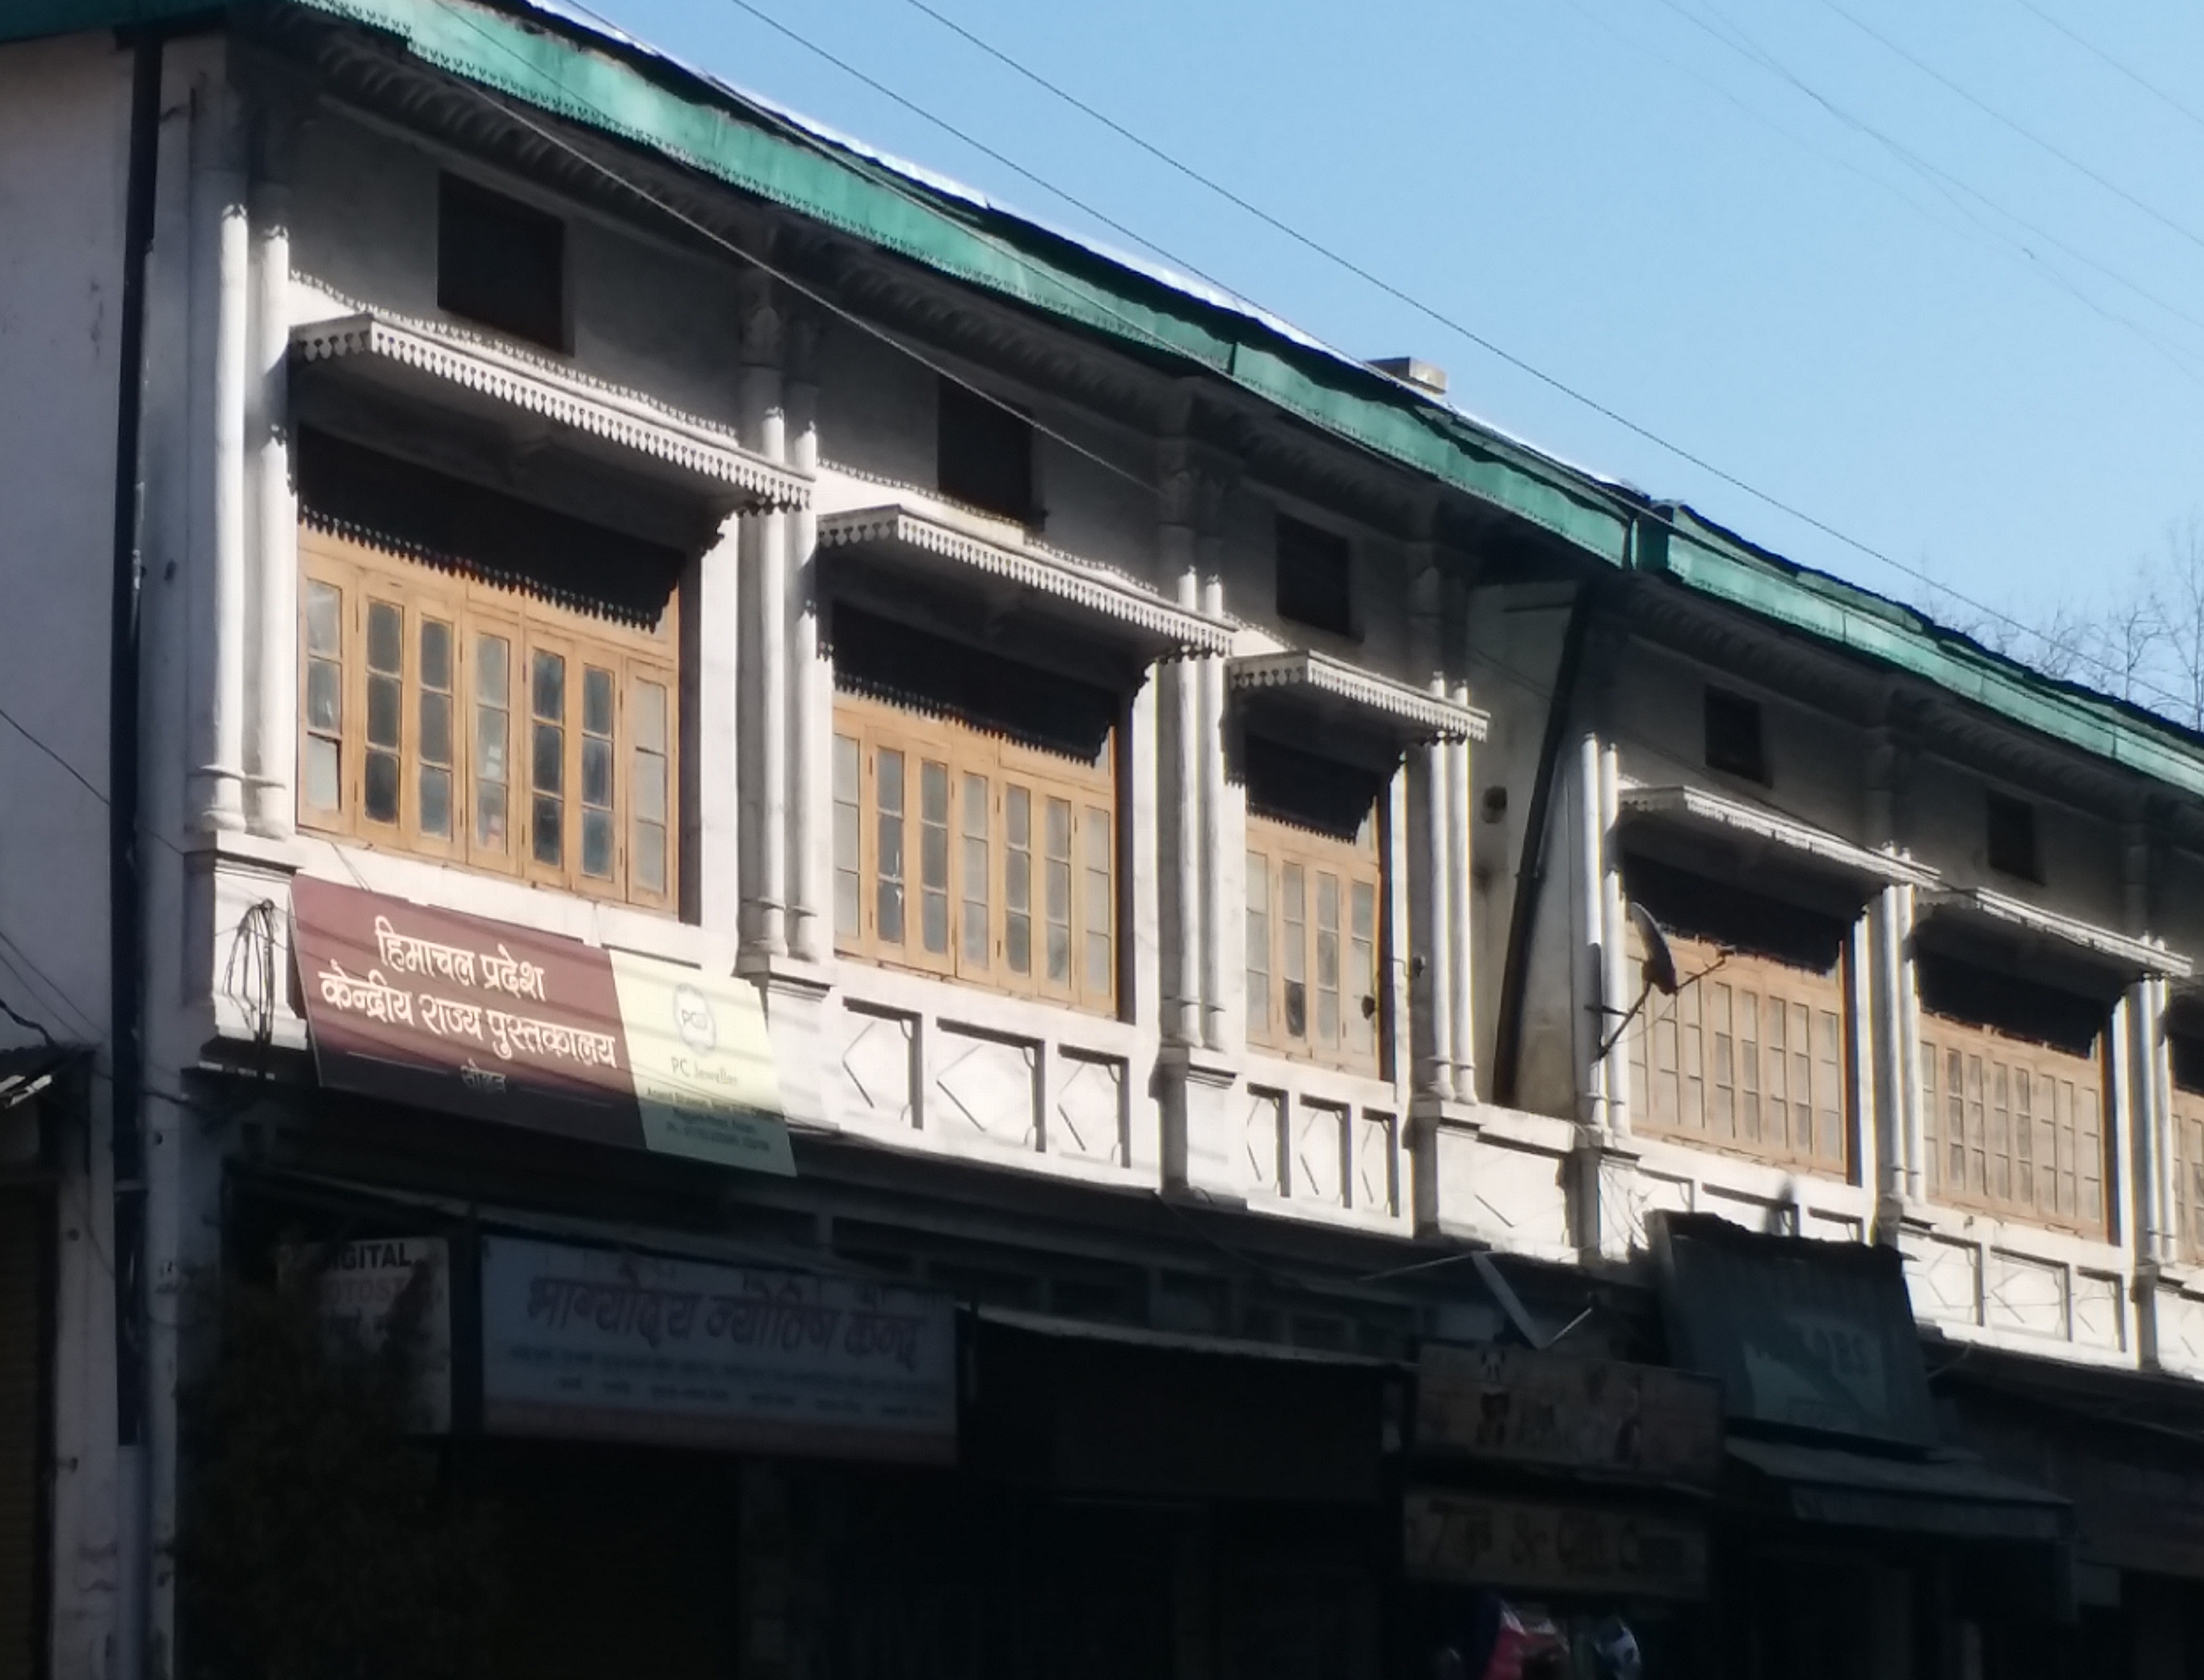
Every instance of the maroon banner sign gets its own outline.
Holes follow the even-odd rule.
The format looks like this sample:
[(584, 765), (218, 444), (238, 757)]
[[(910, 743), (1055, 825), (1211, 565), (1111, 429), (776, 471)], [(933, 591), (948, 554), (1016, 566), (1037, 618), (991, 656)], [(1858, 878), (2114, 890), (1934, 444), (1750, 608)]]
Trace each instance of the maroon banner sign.
[(293, 883), (294, 947), (303, 1002), (323, 1083), (385, 1100), (542, 1131), (589, 1142), (665, 1151), (773, 1172), (792, 1172), (755, 988), (742, 982), (520, 928), (301, 877)]

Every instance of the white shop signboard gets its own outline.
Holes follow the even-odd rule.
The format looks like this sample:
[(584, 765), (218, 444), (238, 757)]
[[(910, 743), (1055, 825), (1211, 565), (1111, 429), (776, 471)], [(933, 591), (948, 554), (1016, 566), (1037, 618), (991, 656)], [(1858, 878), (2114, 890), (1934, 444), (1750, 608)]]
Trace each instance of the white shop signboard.
[(741, 1268), (500, 1237), (482, 1238), (483, 1422), (491, 1433), (939, 1463), (954, 1459), (957, 1427), (954, 1303), (941, 1295), (779, 1270)]

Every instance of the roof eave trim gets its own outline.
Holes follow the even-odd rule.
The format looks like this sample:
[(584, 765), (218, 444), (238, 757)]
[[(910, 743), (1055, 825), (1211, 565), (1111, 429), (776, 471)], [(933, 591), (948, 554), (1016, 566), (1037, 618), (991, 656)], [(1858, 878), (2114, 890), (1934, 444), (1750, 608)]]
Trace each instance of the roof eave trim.
[(292, 335), (293, 354), (305, 365), (370, 358), (387, 361), (451, 383), (737, 490), (755, 508), (785, 508), (808, 505), (812, 490), (807, 478), (749, 452), (724, 428), (567, 368), (489, 340), (437, 330), (370, 312), (297, 326)]
[(1952, 912), (2056, 941), (2083, 953), (2101, 959), (2140, 976), (2188, 980), (2195, 974), (2191, 960), (2155, 940), (2124, 935), (2028, 903), (1988, 888), (1943, 889), (1929, 895), (1923, 906), (1928, 911)]
[(1374, 715), (1424, 740), (1484, 740), (1489, 731), (1489, 715), (1480, 709), (1439, 697), (1312, 650), (1297, 649), (1231, 659), (1227, 665), (1227, 686), (1236, 691), (1305, 689)]
[(1622, 815), (1681, 822), (1715, 828), (1778, 846), (1806, 858), (1851, 874), (1893, 884), (1933, 889), (1940, 877), (1934, 869), (1897, 853), (1861, 846), (1828, 832), (1699, 787), (1678, 785), (1656, 787), (1632, 786), (1620, 790), (1619, 801)]
[(816, 539), (821, 549), (902, 545), (1004, 579), (1085, 611), (1135, 627), (1187, 654), (1206, 655), (1228, 652), (1233, 632), (1229, 625), (1176, 606), (1069, 554), (1029, 543), (1015, 546), (960, 529), (944, 519), (897, 503), (820, 515)]

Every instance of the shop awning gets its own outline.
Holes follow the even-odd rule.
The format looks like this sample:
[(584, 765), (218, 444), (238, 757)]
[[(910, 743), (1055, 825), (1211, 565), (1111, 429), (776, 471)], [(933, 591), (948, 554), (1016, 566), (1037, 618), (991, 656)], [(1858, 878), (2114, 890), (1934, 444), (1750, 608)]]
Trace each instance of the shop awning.
[(1205, 1335), (1082, 1320), (1011, 1309), (981, 1306), (971, 1309), (976, 1320), (1043, 1337), (1218, 1357), (1264, 1360), (1288, 1363), (1369, 1368), (1400, 1368), (1396, 1362), (1349, 1352), (1297, 1347), (1245, 1339)]
[(1751, 1503), (1805, 1523), (1996, 1540), (2050, 1543), (2066, 1538), (2071, 1526), (2071, 1504), (2055, 1494), (1985, 1469), (1973, 1461), (1884, 1457), (1792, 1443), (1733, 1437), (1727, 1445), (1733, 1475)]
[(821, 514), (816, 530), (820, 549), (1004, 596), (1004, 606), (1081, 620), (1105, 634), (1116, 633), (1152, 655), (1223, 653), (1230, 648), (1231, 626), (1176, 604), (1136, 581), (1089, 560), (1002, 530), (969, 529), (956, 517), (892, 503)]

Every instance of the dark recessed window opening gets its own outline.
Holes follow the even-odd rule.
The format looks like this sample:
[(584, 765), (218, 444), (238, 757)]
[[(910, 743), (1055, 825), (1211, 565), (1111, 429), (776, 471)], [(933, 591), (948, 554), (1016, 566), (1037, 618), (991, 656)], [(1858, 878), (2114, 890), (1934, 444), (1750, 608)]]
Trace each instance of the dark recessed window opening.
[(1383, 772), (1310, 753), (1259, 734), (1248, 733), (1241, 744), (1236, 768), (1245, 785), (1247, 807), (1250, 813), (1349, 842), (1355, 840), (1370, 817), (1389, 779)]
[(2109, 1003), (1933, 950), (1923, 950), (1916, 958), (1921, 1007), (1934, 1015), (1988, 1028), (2008, 1037), (2040, 1044), (2077, 1056), (2093, 1055), (2109, 1017)]
[(1757, 702), (1729, 692), (1709, 687), (1704, 695), (1704, 757), (1708, 768), (1764, 784), (1769, 781), (1763, 739), (1762, 708)]
[(2204, 1095), (2204, 1037), (2196, 1031), (2176, 1030), (2167, 1033), (2172, 1083), (2177, 1089), (2192, 1095)]
[(2035, 808), (2024, 801), (1992, 792), (1987, 798), (1987, 856), (1990, 869), (2031, 882), (2041, 881)]
[(880, 699), (919, 714), (939, 717), (1088, 765), (1100, 763), (1123, 707), (1119, 698), (1101, 688), (998, 654), (950, 641), (838, 603), (833, 609), (829, 638), (837, 686), (846, 692)]
[(945, 498), (1038, 527), (1040, 523), (1034, 492), (1034, 435), (1028, 418), (991, 398), (945, 378), (939, 382), (938, 448), (938, 489)]
[(1838, 965), (1851, 925), (1838, 917), (1757, 893), (1722, 880), (1632, 852), (1624, 858), (1625, 890), (1631, 901), (1642, 905), (1668, 933), (1820, 973), (1828, 973)]
[(1351, 548), (1347, 537), (1282, 513), (1277, 517), (1277, 606), (1281, 617), (1343, 636), (1353, 633), (1351, 596)]
[(439, 306), (447, 312), (555, 349), (566, 348), (564, 224), (559, 218), (459, 177), (446, 175), (440, 181), (437, 254)]

